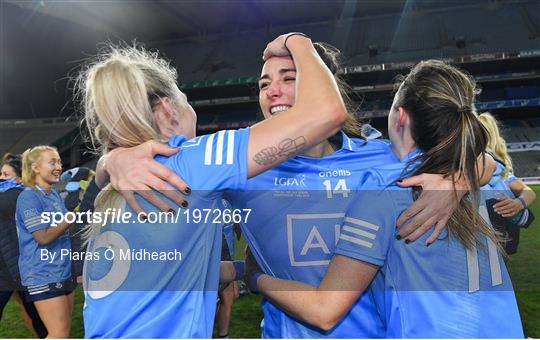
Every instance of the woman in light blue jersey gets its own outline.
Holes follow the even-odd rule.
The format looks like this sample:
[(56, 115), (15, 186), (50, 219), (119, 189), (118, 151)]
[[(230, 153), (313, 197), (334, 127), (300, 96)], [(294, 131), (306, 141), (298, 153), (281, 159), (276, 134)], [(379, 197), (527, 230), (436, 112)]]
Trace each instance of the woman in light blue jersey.
[[(487, 135), (474, 110), (475, 85), (472, 79), (456, 68), (438, 61), (425, 61), (415, 66), (399, 85), (388, 120), (388, 125), (392, 148), (399, 160), (392, 164), (372, 167), (365, 186), (373, 190), (367, 195), (359, 195), (349, 207), (340, 230), (339, 242), (325, 276), (318, 286), (280, 279), (253, 271), (249, 274), (251, 286), (291, 315), (323, 329), (330, 330), (338, 325), (362, 292), (370, 286), (381, 316), (385, 320), (387, 337), (522, 337), (523, 333), (512, 285), (500, 252), (501, 248), (496, 233), (479, 215), (477, 200), (480, 176), (476, 166), (477, 158), (486, 149)], [(439, 173), (455, 179), (465, 177), (472, 189), (471, 194), (462, 199), (447, 226), (436, 242), (402, 242), (394, 227), (400, 214), (417, 196), (418, 192), (400, 188), (392, 184), (407, 176), (426, 172)], [(421, 236), (420, 240), (426, 241), (427, 236)]]
[[(344, 120), (346, 112), (333, 77), (318, 56), (309, 38), (301, 34), (294, 33), (279, 37), (268, 45), (263, 57), (292, 55), (303, 78), (298, 83), (298, 105), (274, 119), (265, 121), (248, 129), (224, 131), (211, 135), (195, 138), (196, 115), (176, 83), (176, 71), (164, 60), (140, 48), (110, 48), (82, 73), (79, 82), (86, 122), (95, 141), (105, 153), (120, 147), (132, 147), (153, 139), (168, 141), (169, 146), (182, 147), (183, 153), (157, 159), (176, 173), (182, 173), (191, 185), (190, 211), (213, 211), (221, 206), (221, 191), (242, 188), (247, 179), (272, 167), (303, 150), (319, 143), (337, 132)], [(86, 301), (84, 312), (86, 337), (211, 337), (217, 294), (222, 223), (226, 223), (225, 218), (213, 215), (203, 223), (197, 216), (178, 213), (180, 207), (169, 202), (177, 213), (175, 222), (153, 220), (151, 215), (134, 215), (117, 192), (107, 186), (96, 199), (95, 216), (119, 209), (129, 213), (126, 224), (113, 218), (106, 223), (96, 221), (90, 230), (89, 253), (92, 257), (86, 261), (84, 278)], [(116, 310), (121, 305), (130, 305), (129, 309), (120, 313)], [(155, 193), (147, 192), (140, 195), (151, 200)], [(139, 197), (132, 197), (138, 204), (149, 205)], [(102, 184), (103, 173), (98, 172), (97, 181)], [(317, 110), (322, 114), (315, 116), (310, 113)]]
[(519, 242), (519, 231), (521, 227), (528, 227), (534, 219), (532, 212), (528, 209), (534, 202), (536, 198), (535, 192), (521, 180), (516, 177), (513, 173), (513, 163), (506, 146), (506, 142), (501, 135), (498, 122), (496, 118), (488, 112), (484, 112), (478, 117), (488, 132), (488, 144), (487, 148), (498, 161), (497, 170), (486, 189), (499, 189), (503, 188), (507, 191), (493, 198), (497, 200), (493, 207), (487, 206), (489, 213), (498, 215), (493, 215), (498, 222), (496, 227), (499, 227), (503, 233), (509, 234), (505, 247), (508, 254), (513, 254), (517, 251), (517, 247)]
[(66, 209), (63, 200), (53, 186), (59, 179), (62, 169), (61, 160), (55, 147), (47, 146), (36, 146), (25, 151), (22, 156), (22, 178), (26, 187), (18, 197), (15, 216), (18, 233), (19, 245), (19, 268), (22, 285), (27, 292), (27, 300), (33, 302), (48, 332), (48, 337), (59, 338), (65, 338), (69, 337), (71, 314), (73, 307), (73, 291), (76, 285), (71, 278), (71, 263), (70, 259), (71, 245), (67, 231), (73, 222), (65, 218)]
[[(349, 137), (358, 134), (359, 126), (351, 114), (343, 128), (344, 133), (340, 133), (305, 151), (297, 157), (249, 181), (243, 191), (227, 192), (227, 196), (236, 208), (248, 208), (253, 211), (248, 222), (242, 224), (245, 237), (260, 263), (264, 263), (265, 271), (282, 278), (290, 278), (315, 285), (321, 281), (336, 244), (335, 224), (341, 224), (343, 216), (354, 193), (363, 189), (362, 173), (371, 167), (391, 163), (395, 157), (387, 141), (367, 141)], [(367, 312), (377, 317), (376, 307), (372, 301), (372, 294), (364, 294), (355, 304), (345, 320), (330, 331), (323, 331), (290, 317), (268, 301), (262, 302), (265, 319), (263, 330), (264, 337), (381, 337), (381, 322), (364, 316)], [(296, 102), (296, 67), (291, 57), (272, 57), (264, 63), (259, 82), (259, 104), (266, 120), (289, 110)], [(408, 227), (410, 231), (400, 230), (411, 242), (438, 221), (442, 227), (446, 223), (445, 216), (450, 216), (454, 207), (454, 196), (439, 192), (429, 198), (433, 191), (433, 185), (426, 193), (428, 198), (422, 198), (430, 203), (423, 212), (424, 220), (416, 225), (423, 226), (427, 221), (427, 229), (416, 231), (412, 226)], [(133, 157), (133, 151), (126, 150), (108, 158), (112, 178), (130, 180), (141, 178), (128, 165), (128, 159)], [(338, 77), (337, 51), (328, 45), (315, 44), (317, 51), (330, 70)], [(292, 228), (289, 233), (287, 221), (289, 215), (302, 215), (318, 227), (314, 235), (300, 228)], [(311, 199), (276, 197), (274, 190), (295, 190), (295, 187), (310, 194)], [(300, 266), (291, 252), (297, 243), (314, 249), (305, 252), (298, 248), (296, 256), (304, 259)], [(145, 168), (139, 167), (139, 172), (161, 167), (154, 162)], [(417, 206), (423, 204), (419, 199), (413, 209), (418, 211)], [(317, 252), (317, 241), (324, 252)], [(437, 237), (437, 232), (432, 233), (430, 239)], [(148, 184), (161, 179), (157, 178)]]
[[(179, 204), (185, 202), (183, 197), (172, 190), (161, 190), (165, 188), (176, 187), (183, 193), (189, 194), (189, 186), (178, 175), (153, 159), (157, 155), (172, 155), (179, 151), (154, 140), (132, 148), (117, 148), (107, 154), (106, 160), (99, 164), (101, 171), (107, 176), (101, 176), (106, 180), (110, 179), (112, 187), (119, 190), (131, 207), (138, 212), (144, 211), (133, 198), (133, 193), (139, 191), (143, 194), (152, 189), (163, 192)], [(401, 237), (414, 241), (434, 224), (438, 225), (427, 241), (433, 242), (450, 217), (457, 204), (453, 196), (443, 192), (452, 187), (451, 182), (438, 175), (430, 174), (423, 174), (403, 181), (404, 186), (421, 186), (426, 190), (416, 202), (399, 217), (398, 226), (402, 226), (407, 221), (411, 222), (404, 228), (400, 229)], [(275, 56), (264, 62), (259, 81), (259, 105), (264, 118), (268, 119), (292, 107), (296, 99), (296, 63), (289, 57)], [(350, 88), (340, 76), (340, 51), (331, 45), (324, 43), (315, 43), (314, 47), (323, 61), (333, 74), (348, 111), (342, 130), (348, 137), (354, 138), (361, 144), (365, 144), (365, 140), (355, 138), (361, 135), (360, 130), (361, 124), (354, 114), (356, 108), (349, 96)], [(341, 132), (303, 152), (302, 155), (309, 157), (315, 164), (317, 159), (331, 154), (340, 148), (342, 142)], [(163, 211), (168, 211), (170, 207), (167, 203), (149, 196), (150, 202)], [(467, 187), (466, 183), (458, 181), (457, 186), (463, 194)], [(485, 172), (489, 173), (495, 167), (490, 163)], [(389, 153), (385, 157), (392, 158), (390, 147), (383, 151)], [(137, 167), (129, 166), (131, 162), (138, 163)]]

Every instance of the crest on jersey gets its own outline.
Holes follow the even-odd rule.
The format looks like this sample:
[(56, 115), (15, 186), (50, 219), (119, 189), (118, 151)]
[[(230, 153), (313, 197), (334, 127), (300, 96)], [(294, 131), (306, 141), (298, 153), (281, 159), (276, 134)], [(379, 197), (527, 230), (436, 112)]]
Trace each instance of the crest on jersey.
[(328, 213), (324, 214), (291, 214), (287, 215), (287, 232), (288, 250), (291, 266), (311, 266), (328, 265), (333, 254), (334, 249), (340, 234), (340, 225), (344, 215), (343, 213)]

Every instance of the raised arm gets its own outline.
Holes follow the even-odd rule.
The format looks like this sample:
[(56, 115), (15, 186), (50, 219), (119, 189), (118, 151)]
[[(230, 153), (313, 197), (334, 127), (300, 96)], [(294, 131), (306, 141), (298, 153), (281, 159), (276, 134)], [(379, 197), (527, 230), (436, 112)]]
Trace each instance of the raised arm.
[[(248, 149), (248, 176), (252, 177), (280, 163), (305, 149), (317, 144), (337, 132), (346, 118), (346, 110), (333, 76), (318, 55), (309, 39), (301, 35), (283, 35), (270, 43), (264, 53), (264, 57), (292, 55), (297, 71), (297, 92), (295, 105), (285, 112), (255, 125), (251, 128)], [(152, 158), (157, 154), (169, 156), (179, 151), (162, 145), (154, 140), (129, 149), (116, 148), (101, 160), (97, 170), (98, 183), (101, 187), (110, 180), (113, 187), (120, 191), (130, 206), (137, 212), (143, 211), (134, 198), (133, 191), (140, 193), (150, 202), (165, 212), (171, 208), (151, 192), (152, 189), (162, 192), (181, 206), (188, 205), (180, 193), (171, 189), (170, 184), (185, 194), (189, 194), (190, 189), (175, 173)]]
[(333, 76), (316, 52), (310, 39), (302, 35), (294, 34), (282, 35), (269, 44), (264, 53), (264, 58), (268, 59), (274, 56), (285, 56), (291, 54), (294, 61), (297, 73), (296, 89), (296, 101), (293, 107), (279, 115), (263, 121), (253, 126), (250, 131), (250, 137), (248, 151), (248, 176), (252, 177), (282, 162), (298, 153), (319, 143), (338, 132), (346, 117), (346, 109)]

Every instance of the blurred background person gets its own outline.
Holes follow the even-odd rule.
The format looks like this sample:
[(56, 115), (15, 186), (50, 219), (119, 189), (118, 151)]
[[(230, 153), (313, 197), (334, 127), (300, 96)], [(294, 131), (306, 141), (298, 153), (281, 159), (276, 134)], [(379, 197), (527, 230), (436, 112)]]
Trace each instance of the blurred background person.
[[(59, 192), (64, 201), (67, 211), (80, 212), (93, 211), (93, 202), (99, 192), (93, 180), (95, 173), (93, 170), (87, 167), (77, 167), (64, 171), (60, 177), (60, 185), (58, 185)], [(80, 215), (82, 222), (76, 221), (70, 229), (71, 248), (73, 252), (82, 253), (86, 251), (86, 246), (82, 239), (82, 228), (90, 223), (86, 219), (87, 215)], [(84, 256), (73, 256), (71, 260), (72, 270), (72, 277), (78, 283), (82, 283), (82, 277), (84, 261)]]
[(36, 308), (32, 302), (27, 302), (25, 297), (26, 293), (22, 289), (20, 282), (20, 275), (18, 266), (19, 250), (15, 220), (15, 213), (17, 198), (23, 189), (22, 180), (22, 164), (20, 155), (13, 155), (8, 153), (4, 156), (1, 164), (0, 177), (0, 321), (2, 318), (3, 310), (12, 295), (21, 307), (22, 316), (28, 328), (36, 337), (43, 338), (47, 336), (47, 331), (37, 312)]
[(497, 163), (497, 168), (491, 180), (487, 185), (483, 187), (484, 193), (487, 189), (493, 192), (488, 194), (487, 208), (491, 223), (496, 229), (505, 235), (505, 250), (510, 255), (516, 253), (519, 243), (520, 229), (528, 227), (533, 222), (534, 218), (532, 211), (528, 209), (534, 202), (536, 198), (535, 192), (521, 180), (516, 177), (513, 173), (513, 162), (507, 150), (506, 142), (500, 132), (498, 120), (491, 114), (486, 112), (479, 115), (479, 119), (488, 132), (488, 136), (487, 151), (493, 155)]

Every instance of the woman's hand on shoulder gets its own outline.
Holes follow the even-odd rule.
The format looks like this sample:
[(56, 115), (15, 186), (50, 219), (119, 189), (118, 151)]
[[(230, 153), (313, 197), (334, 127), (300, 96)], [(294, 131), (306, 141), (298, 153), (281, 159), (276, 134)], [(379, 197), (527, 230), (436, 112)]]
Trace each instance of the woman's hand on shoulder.
[(459, 181), (455, 182), (455, 192), (453, 180), (440, 175), (427, 173), (404, 179), (397, 183), (403, 187), (410, 187), (419, 186), (423, 188), (422, 193), (418, 199), (406, 210), (401, 214), (397, 222), (397, 227), (400, 228), (397, 235), (398, 239), (403, 239), (408, 243), (416, 240), (433, 227), (435, 227), (432, 233), (425, 243), (427, 246), (433, 243), (437, 238), (445, 227), (453, 213), (457, 208), (462, 197), (467, 193), (468, 189), (467, 184)]
[[(153, 190), (160, 192), (182, 207), (187, 207), (187, 202), (184, 197), (192, 191), (185, 182), (170, 169), (154, 159), (155, 155), (172, 156), (180, 150), (155, 141), (149, 141), (131, 148), (117, 148), (105, 155), (98, 165), (97, 176), (103, 176), (103, 171), (109, 179), (112, 187), (120, 193), (131, 207), (138, 213), (144, 213), (143, 209), (136, 201), (134, 194), (138, 194), (163, 211), (170, 211), (172, 208), (155, 194)], [(103, 187), (104, 181), (100, 178), (96, 178), (99, 187)]]

